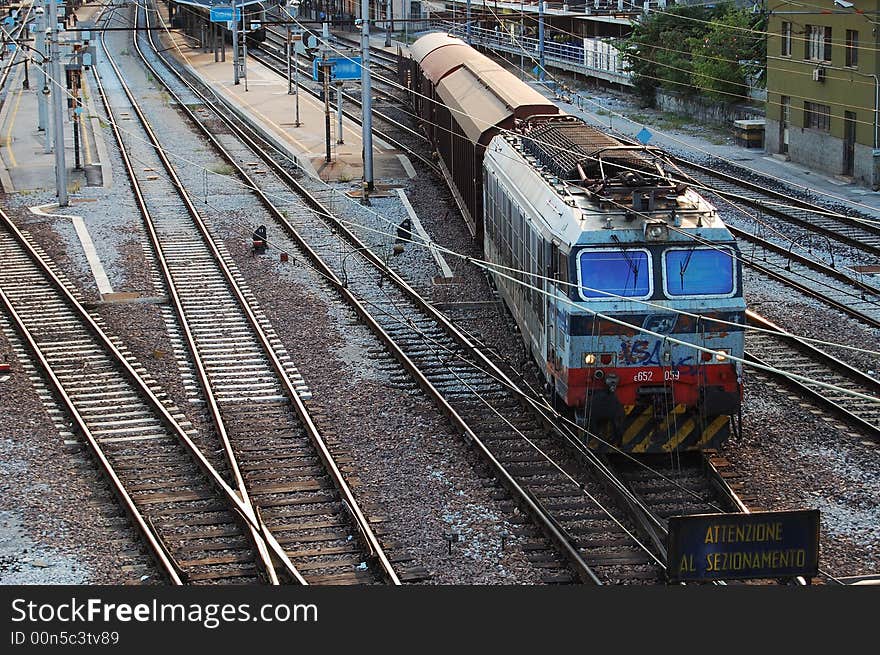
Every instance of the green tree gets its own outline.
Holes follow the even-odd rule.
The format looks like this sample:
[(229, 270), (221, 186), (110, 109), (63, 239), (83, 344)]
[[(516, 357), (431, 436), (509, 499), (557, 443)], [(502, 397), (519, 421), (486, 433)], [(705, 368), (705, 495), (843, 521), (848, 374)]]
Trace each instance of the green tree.
[(729, 8), (723, 16), (711, 20), (706, 33), (702, 36), (690, 39), (688, 44), (693, 56), (692, 63), (691, 84), (709, 98), (726, 102), (733, 102), (748, 96), (748, 78), (761, 77), (756, 74), (762, 69), (766, 60), (766, 39), (762, 33), (766, 27), (766, 18), (760, 14), (753, 14), (747, 9)]
[(633, 77), (633, 83), (644, 104), (652, 107), (657, 88), (684, 94), (701, 94), (731, 102), (746, 92), (746, 77), (763, 68), (766, 57), (766, 40), (758, 32), (752, 33), (743, 30), (763, 30), (766, 26), (766, 17), (737, 9), (728, 3), (713, 6), (673, 6), (662, 12), (654, 13), (635, 25), (630, 36), (616, 45)]

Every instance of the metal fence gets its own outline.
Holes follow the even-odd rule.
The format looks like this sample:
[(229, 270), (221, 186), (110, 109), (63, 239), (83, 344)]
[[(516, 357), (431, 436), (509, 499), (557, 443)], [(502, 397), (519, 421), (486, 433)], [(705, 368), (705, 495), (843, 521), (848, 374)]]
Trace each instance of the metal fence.
[[(568, 42), (562, 43), (545, 39), (544, 48), (545, 65), (559, 67), (587, 75), (597, 76), (620, 84), (631, 85), (630, 75), (626, 70), (617, 50), (610, 40), (583, 38), (581, 43)], [(471, 43), (494, 50), (522, 56), (524, 60), (524, 66), (533, 70), (539, 59), (539, 42), (537, 38), (518, 34), (519, 24), (508, 24), (508, 27), (497, 27), (492, 30), (471, 25)], [(466, 40), (466, 26), (459, 24), (435, 21), (430, 24), (432, 29), (440, 30)]]

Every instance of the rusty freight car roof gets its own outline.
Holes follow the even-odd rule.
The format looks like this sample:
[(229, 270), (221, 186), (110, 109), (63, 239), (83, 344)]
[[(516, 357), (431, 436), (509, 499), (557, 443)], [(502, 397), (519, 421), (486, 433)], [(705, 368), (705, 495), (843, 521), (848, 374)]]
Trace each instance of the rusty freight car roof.
[(459, 68), (448, 74), (436, 85), (436, 92), (451, 112), (453, 118), (461, 127), (466, 136), (474, 143), (481, 142), (485, 145), (484, 134), (512, 117), (523, 118), (536, 114), (557, 114), (559, 110), (553, 103), (490, 60), (483, 56), (482, 60), (466, 60)]
[(445, 46), (436, 48), (424, 56), (419, 64), (426, 78), (436, 85), (445, 76), (457, 68), (461, 67), (468, 58), (472, 58), (476, 54), (480, 54), (465, 44), (452, 43)]
[(421, 37), (412, 44), (410, 51), (414, 60), (420, 63), (428, 54), (441, 47), (453, 45), (462, 45), (468, 47), (463, 40), (451, 36), (444, 32), (432, 32)]
[(474, 143), (478, 143), (485, 132), (495, 127), (513, 115), (512, 109), (488, 89), (466, 68), (461, 68), (446, 76), (437, 86), (436, 90), (443, 102), (449, 109), (454, 120), (458, 123), (469, 140)]

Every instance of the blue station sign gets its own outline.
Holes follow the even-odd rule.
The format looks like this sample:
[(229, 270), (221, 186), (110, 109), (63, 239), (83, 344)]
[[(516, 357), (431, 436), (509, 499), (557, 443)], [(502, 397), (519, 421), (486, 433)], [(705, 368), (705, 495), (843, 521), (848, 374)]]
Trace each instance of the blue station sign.
[(331, 72), (331, 81), (356, 80), (360, 80), (362, 71), (362, 59), (359, 55), (355, 57), (331, 57), (324, 60), (317, 58), (313, 60), (313, 79), (320, 82), (320, 68), (325, 65), (329, 67)]
[(670, 517), (667, 543), (667, 576), (670, 581), (703, 581), (733, 579), (790, 577), (798, 576), (813, 577), (818, 574), (819, 535), (820, 517), (819, 509), (781, 512), (761, 512), (749, 514), (711, 514)]
[(229, 6), (210, 7), (210, 22), (227, 22), (236, 21), (241, 19), (241, 8)]

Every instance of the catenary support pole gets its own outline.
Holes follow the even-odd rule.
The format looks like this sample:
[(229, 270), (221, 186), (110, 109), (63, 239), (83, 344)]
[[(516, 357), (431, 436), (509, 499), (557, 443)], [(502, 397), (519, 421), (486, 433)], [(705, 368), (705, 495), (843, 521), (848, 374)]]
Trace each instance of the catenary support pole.
[(544, 14), (544, 0), (539, 0), (538, 6), (539, 10), (539, 79), (542, 83), (545, 79), (545, 37)]
[(50, 42), (51, 77), (54, 84), (51, 95), (53, 99), (53, 124), (55, 150), (56, 185), (58, 202), (60, 207), (68, 207), (67, 180), (67, 174), (65, 156), (65, 146), (63, 130), (63, 119), (66, 85), (63, 77), (60, 59), (57, 8), (57, 2), (49, 2), (49, 19), (51, 31)]
[(337, 98), (337, 144), (344, 144), (343, 129), (343, 90), (341, 82), (337, 82), (336, 86)]
[(236, 17), (239, 10), (236, 2), (233, 3), (233, 20), (228, 23), (232, 30), (233, 67), (234, 73), (234, 84), (237, 85), (240, 83), (239, 74), (239, 49), (238, 45), (239, 33), (239, 23)]
[(325, 108), (325, 122), (326, 162), (329, 163), (332, 161), (331, 149), (331, 129), (330, 106), (330, 67), (327, 58), (327, 53), (325, 49), (322, 54), (321, 67), (321, 72), (323, 83), (323, 89)]
[(371, 94), (371, 84), (369, 50), (369, 22), (370, 18), (369, 5), (369, 0), (361, 0), (362, 34), (362, 71), (361, 75), (362, 93), (362, 121), (363, 133), (362, 137), (363, 147), (364, 177), (363, 181), (365, 193), (372, 191), (374, 187), (373, 172)]
[(46, 27), (45, 12), (45, 2), (42, 2), (40, 7), (44, 10), (36, 14), (35, 41), (35, 46), (37, 50), (44, 58), (43, 62), (39, 63), (37, 68), (38, 72), (37, 78), (38, 100), (38, 130), (47, 130), (47, 98), (41, 91), (46, 86), (45, 63), (45, 31)]
[(286, 59), (287, 65), (288, 96), (293, 93), (292, 84), (292, 31), (292, 27), (288, 23), (287, 28)]

